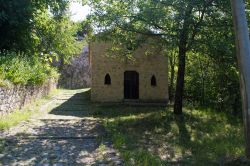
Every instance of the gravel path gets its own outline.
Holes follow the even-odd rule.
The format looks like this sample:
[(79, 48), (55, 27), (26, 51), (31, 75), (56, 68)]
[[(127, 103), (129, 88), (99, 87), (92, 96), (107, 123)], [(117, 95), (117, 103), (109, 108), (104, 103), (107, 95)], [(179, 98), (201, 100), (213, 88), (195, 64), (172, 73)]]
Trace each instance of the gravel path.
[(35, 116), (28, 121), (22, 123), (15, 127), (14, 127), (7, 131), (0, 133), (0, 139), (5, 139), (4, 151), (0, 155), (0, 165), (21, 165), (25, 166), (29, 165), (46, 166), (59, 166), (92, 165), (123, 165), (118, 153), (113, 147), (111, 141), (101, 141), (106, 133), (104, 127), (100, 124), (99, 120), (88, 116), (91, 111), (91, 106), (88, 100), (88, 92), (85, 90), (63, 90), (62, 93), (49, 102), (50, 106), (42, 107), (41, 111), (43, 111), (39, 117)]

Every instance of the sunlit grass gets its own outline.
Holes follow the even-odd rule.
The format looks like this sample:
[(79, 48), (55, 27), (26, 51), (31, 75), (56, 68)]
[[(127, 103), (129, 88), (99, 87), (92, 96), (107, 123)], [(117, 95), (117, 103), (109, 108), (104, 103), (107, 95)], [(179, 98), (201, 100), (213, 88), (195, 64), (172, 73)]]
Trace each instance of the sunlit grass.
[(0, 138), (0, 155), (4, 150), (5, 139)]
[(172, 112), (172, 108), (154, 107), (128, 107), (124, 106), (110, 107), (97, 107), (94, 116), (101, 118), (105, 126), (111, 134), (114, 145), (120, 152), (125, 161), (126, 165), (169, 165), (173, 164), (192, 165), (218, 165), (223, 158), (231, 157), (244, 156), (244, 149), (243, 128), (241, 118), (233, 116), (207, 109), (184, 109), (184, 119), (174, 116)]
[(60, 92), (57, 90), (53, 90), (49, 95), (37, 100), (35, 100), (29, 104), (25, 106), (20, 110), (16, 110), (6, 115), (1, 116), (0, 119), (0, 130), (6, 130), (17, 125), (21, 122), (23, 121), (27, 121), (29, 119), (34, 115), (39, 116), (40, 112), (39, 111), (42, 105), (46, 104), (47, 102), (51, 100), (52, 96)]
[(10, 114), (0, 118), (0, 130), (9, 129), (9, 128), (18, 124), (22, 121), (29, 119), (32, 114), (32, 112), (30, 111), (16, 111)]

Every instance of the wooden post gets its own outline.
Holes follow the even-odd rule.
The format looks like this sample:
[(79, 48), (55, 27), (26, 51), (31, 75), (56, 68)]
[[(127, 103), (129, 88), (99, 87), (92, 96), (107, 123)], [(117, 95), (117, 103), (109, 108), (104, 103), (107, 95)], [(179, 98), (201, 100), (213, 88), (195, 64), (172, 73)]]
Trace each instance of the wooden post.
[(245, 9), (245, 4), (243, 0), (231, 0), (231, 4), (232, 8), (234, 25), (236, 40), (237, 56), (240, 72), (240, 77), (241, 93), (242, 99), (244, 127), (246, 146), (246, 156), (249, 160), (250, 158), (250, 46), (249, 35), (246, 16)]

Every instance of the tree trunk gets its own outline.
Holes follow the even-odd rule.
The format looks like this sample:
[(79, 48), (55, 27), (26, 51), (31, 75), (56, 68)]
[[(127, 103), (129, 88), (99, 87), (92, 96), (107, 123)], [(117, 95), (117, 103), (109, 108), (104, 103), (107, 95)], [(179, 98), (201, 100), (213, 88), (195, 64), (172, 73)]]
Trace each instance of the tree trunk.
[(203, 107), (205, 103), (205, 78), (204, 67), (200, 58), (199, 56), (198, 59), (200, 67), (201, 79), (202, 86), (201, 89), (201, 99), (200, 103)]
[(174, 79), (175, 73), (174, 69), (175, 65), (175, 56), (173, 52), (172, 54), (169, 58), (170, 64), (170, 80), (169, 93), (169, 97), (170, 103), (172, 103), (174, 98)]
[(249, 35), (246, 16), (245, 11), (245, 6), (243, 0), (231, 0), (232, 9), (233, 13), (234, 24), (236, 36), (236, 40), (237, 56), (240, 72), (240, 81), (241, 91), (242, 101), (243, 115), (244, 127), (246, 146), (245, 152), (248, 159), (250, 159), (250, 67), (249, 69), (250, 63), (250, 46)]
[(179, 43), (178, 64), (177, 82), (176, 85), (175, 101), (174, 106), (174, 114), (178, 114), (178, 115), (182, 114), (183, 101), (184, 87), (184, 78), (185, 72), (186, 58), (187, 48), (189, 29), (190, 31), (189, 27), (191, 22), (190, 17), (192, 13), (193, 8), (192, 4), (193, 6), (192, 2), (190, 2), (187, 7), (183, 21), (183, 26), (182, 30), (180, 34)]
[(184, 85), (185, 66), (186, 62), (186, 40), (183, 38), (180, 43), (179, 49), (178, 60), (179, 58), (178, 71), (177, 78), (176, 89), (175, 98), (174, 109), (174, 113), (177, 114), (182, 114), (183, 101)]

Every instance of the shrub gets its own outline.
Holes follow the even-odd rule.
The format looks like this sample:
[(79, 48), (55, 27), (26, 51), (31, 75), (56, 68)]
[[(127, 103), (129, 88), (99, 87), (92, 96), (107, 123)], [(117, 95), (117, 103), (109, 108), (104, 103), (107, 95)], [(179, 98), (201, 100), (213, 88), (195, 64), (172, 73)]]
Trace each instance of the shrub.
[(6, 82), (10, 82), (14, 84), (29, 85), (39, 85), (43, 83), (48, 79), (52, 77), (53, 78), (58, 77), (58, 75), (56, 69), (45, 63), (43, 65), (42, 61), (39, 61), (39, 58), (35, 56), (28, 56), (21, 53), (9, 52), (3, 52), (5, 53), (0, 53), (0, 82), (0, 86), (5, 86)]

